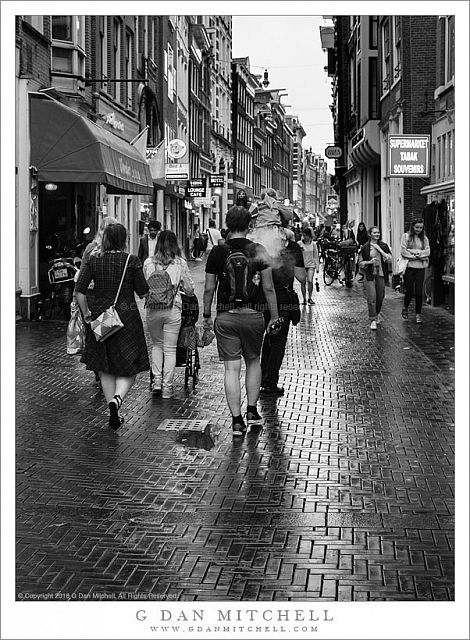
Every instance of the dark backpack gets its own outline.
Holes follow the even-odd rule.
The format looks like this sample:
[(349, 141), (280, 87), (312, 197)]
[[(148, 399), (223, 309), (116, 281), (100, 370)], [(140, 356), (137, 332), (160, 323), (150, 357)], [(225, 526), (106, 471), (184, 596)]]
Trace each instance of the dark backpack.
[(223, 273), (224, 291), (230, 305), (234, 307), (246, 307), (259, 301), (261, 279), (260, 272), (255, 269), (253, 259), (240, 249), (235, 249), (226, 243), (225, 247), (228, 252), (225, 260)]

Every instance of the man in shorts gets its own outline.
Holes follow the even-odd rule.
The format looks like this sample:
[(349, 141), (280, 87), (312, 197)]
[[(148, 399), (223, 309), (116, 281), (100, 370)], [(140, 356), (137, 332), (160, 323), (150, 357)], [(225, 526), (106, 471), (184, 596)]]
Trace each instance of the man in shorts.
[[(227, 213), (225, 222), (231, 237), (223, 244), (214, 246), (207, 259), (204, 298), (203, 320), (204, 326), (215, 331), (219, 356), (220, 360), (224, 362), (225, 374), (225, 390), (227, 402), (232, 415), (233, 436), (237, 437), (244, 436), (248, 426), (252, 428), (262, 427), (262, 419), (257, 410), (257, 402), (260, 390), (261, 377), (260, 354), (265, 327), (262, 310), (269, 309), (270, 315), (267, 330), (278, 318), (276, 296), (272, 279), (272, 272), (265, 249), (261, 245), (252, 242), (246, 238), (251, 217), (249, 211), (242, 206), (234, 206)], [(252, 294), (250, 301), (242, 306), (237, 306), (229, 300), (224, 272), (227, 257), (231, 250), (243, 251), (250, 262), (250, 274), (260, 274), (253, 277), (253, 283), (259, 281), (259, 294)], [(242, 417), (240, 373), (242, 356), (245, 362), (246, 370), (245, 384), (247, 395), (246, 424)], [(214, 324), (211, 318), (211, 304), (218, 283), (216, 315)]]

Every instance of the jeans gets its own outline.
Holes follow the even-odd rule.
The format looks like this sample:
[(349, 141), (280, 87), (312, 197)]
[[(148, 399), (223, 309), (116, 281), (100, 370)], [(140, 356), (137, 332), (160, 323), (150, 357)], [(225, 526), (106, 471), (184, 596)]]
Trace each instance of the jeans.
[(155, 384), (158, 386), (163, 385), (163, 388), (171, 389), (173, 381), (176, 364), (176, 353), (177, 343), (181, 322), (181, 311), (173, 306), (171, 309), (147, 309), (147, 326), (153, 343), (152, 350), (152, 372), (155, 377)]
[(385, 284), (384, 277), (374, 275), (372, 280), (364, 280), (364, 290), (368, 306), (369, 320), (375, 320), (381, 310), (383, 301), (385, 294)]
[(405, 295), (404, 304), (405, 308), (408, 308), (414, 293), (415, 299), (415, 311), (417, 315), (421, 314), (423, 298), (423, 290), (425, 270), (424, 268), (411, 268), (407, 267), (404, 274)]
[[(279, 374), (284, 356), (290, 324), (290, 318), (284, 316), (280, 332), (274, 335), (270, 334), (265, 334), (261, 354), (261, 366), (262, 374), (261, 387), (273, 387), (277, 386), (279, 379)], [(265, 317), (265, 321), (266, 327), (269, 320), (269, 315), (267, 320)]]

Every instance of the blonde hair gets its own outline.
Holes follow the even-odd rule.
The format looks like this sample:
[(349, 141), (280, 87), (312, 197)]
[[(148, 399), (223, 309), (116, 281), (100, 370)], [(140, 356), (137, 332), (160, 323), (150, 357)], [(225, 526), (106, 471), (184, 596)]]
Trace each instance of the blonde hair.
[(102, 244), (104, 231), (107, 226), (119, 223), (117, 219), (111, 216), (105, 216), (101, 220), (96, 233), (93, 241), (95, 242), (96, 246), (91, 253), (93, 254), (101, 253), (102, 249)]

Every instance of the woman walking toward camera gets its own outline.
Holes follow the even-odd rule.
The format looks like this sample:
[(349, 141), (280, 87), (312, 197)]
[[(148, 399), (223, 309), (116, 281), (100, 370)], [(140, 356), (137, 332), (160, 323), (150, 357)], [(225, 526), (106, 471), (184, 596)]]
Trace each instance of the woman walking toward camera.
[[(109, 426), (117, 430), (124, 420), (118, 413), (123, 401), (133, 384), (137, 373), (149, 370), (150, 366), (141, 317), (135, 299), (135, 294), (142, 298), (148, 293), (148, 286), (143, 275), (141, 263), (137, 256), (126, 253), (127, 231), (123, 225), (117, 223), (109, 225), (104, 229), (101, 249), (97, 255), (91, 255), (88, 261), (82, 264), (76, 287), (77, 300), (87, 326), (86, 343), (81, 362), (85, 363), (87, 369), (98, 371), (109, 411)], [(114, 303), (122, 279), (122, 284), (115, 307), (124, 326), (118, 331), (102, 342), (98, 342), (90, 326), (90, 322), (98, 317)], [(87, 299), (88, 284), (94, 280), (94, 299), (89, 307)]]
[(425, 270), (429, 265), (430, 247), (429, 241), (424, 232), (424, 222), (420, 219), (413, 219), (410, 224), (409, 231), (402, 236), (401, 241), (400, 251), (402, 258), (408, 261), (404, 274), (405, 295), (404, 304), (402, 311), (402, 317), (408, 320), (408, 308), (413, 296), (415, 297), (415, 303), (416, 323), (421, 325), (422, 321), (421, 314), (423, 298), (423, 289)]
[(365, 276), (364, 286), (365, 294), (367, 300), (370, 325), (370, 330), (376, 330), (378, 325), (381, 321), (380, 314), (385, 294), (385, 286), (388, 282), (389, 278), (389, 268), (392, 262), (392, 256), (391, 251), (387, 244), (380, 240), (381, 233), (378, 227), (372, 226), (369, 230), (369, 240), (364, 244), (359, 253), (359, 267), (361, 271)]
[[(319, 256), (317, 246), (313, 239), (313, 233), (311, 227), (303, 227), (301, 240), (297, 243), (300, 247), (302, 252), (306, 273), (307, 274), (306, 281), (301, 282), (301, 288), (303, 299), (302, 305), (308, 304), (313, 306), (314, 302), (312, 297), (313, 291), (313, 281), (315, 270), (318, 275), (319, 269)], [(306, 287), (308, 291), (308, 301), (306, 297)]]
[(152, 341), (152, 371), (153, 375), (152, 392), (162, 394), (163, 399), (170, 399), (173, 394), (173, 382), (176, 363), (176, 353), (178, 337), (181, 324), (182, 304), (180, 292), (180, 287), (186, 295), (192, 295), (194, 291), (194, 285), (186, 262), (181, 256), (181, 250), (178, 244), (176, 236), (172, 231), (162, 231), (158, 237), (155, 254), (144, 262), (144, 274), (149, 287), (149, 296), (146, 304), (147, 312), (147, 325)]

